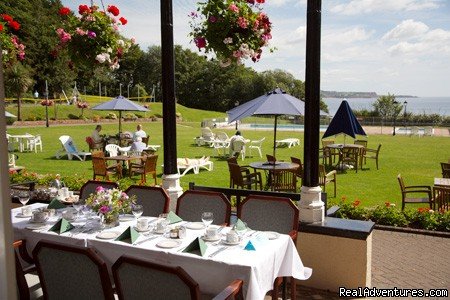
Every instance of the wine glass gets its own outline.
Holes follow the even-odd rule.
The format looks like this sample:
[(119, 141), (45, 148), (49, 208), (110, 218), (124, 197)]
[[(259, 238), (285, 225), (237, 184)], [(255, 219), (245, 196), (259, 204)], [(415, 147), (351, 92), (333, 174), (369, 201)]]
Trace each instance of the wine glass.
[(77, 218), (80, 212), (83, 208), (83, 206), (84, 206), (82, 201), (80, 200), (73, 202), (72, 205), (74, 209), (75, 209), (77, 213)]
[(137, 220), (143, 213), (143, 206), (139, 204), (135, 204), (133, 205), (132, 206), (132, 212), (133, 214), (136, 218)]
[(233, 227), (233, 228), (238, 235), (240, 240), (242, 240), (245, 233), (248, 229), (247, 223), (243, 222), (242, 221), (243, 226), (236, 226), (236, 223)]
[(203, 212), (201, 218), (202, 218), (202, 222), (203, 222), (206, 228), (211, 224), (212, 224), (213, 220), (213, 213), (211, 212)]
[(20, 194), (19, 192), (19, 201), (25, 206), (28, 202), (30, 200), (30, 196), (29, 193), (25, 192), (21, 192)]

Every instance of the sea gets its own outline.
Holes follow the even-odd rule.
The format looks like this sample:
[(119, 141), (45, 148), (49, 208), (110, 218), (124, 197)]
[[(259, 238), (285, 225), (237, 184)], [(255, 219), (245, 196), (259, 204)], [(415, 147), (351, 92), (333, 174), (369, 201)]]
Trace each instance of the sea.
[[(406, 106), (407, 113), (420, 114), (437, 114), (443, 116), (450, 116), (450, 97), (399, 97), (395, 100), (403, 104), (403, 110)], [(373, 110), (373, 103), (375, 103), (378, 98), (350, 98), (346, 99), (353, 110)], [(334, 115), (339, 107), (343, 99), (341, 98), (323, 98), (323, 101), (328, 105), (329, 113), (330, 115)]]

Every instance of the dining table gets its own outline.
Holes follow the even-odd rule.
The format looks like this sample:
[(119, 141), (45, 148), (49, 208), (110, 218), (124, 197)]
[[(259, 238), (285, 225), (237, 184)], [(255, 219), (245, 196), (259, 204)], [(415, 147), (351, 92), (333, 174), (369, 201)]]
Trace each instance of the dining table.
[[(206, 242), (207, 248), (203, 256), (196, 253), (182, 252), (188, 245), (205, 234), (205, 228), (201, 222), (189, 222), (183, 221), (169, 226), (164, 234), (159, 234), (150, 229), (145, 232), (140, 232), (134, 243), (114, 240), (123, 232), (136, 226), (136, 219), (128, 217), (120, 220), (120, 225), (113, 228), (103, 229), (97, 225), (87, 225), (95, 223), (97, 217), (89, 220), (85, 215), (71, 222), (76, 228), (60, 234), (48, 230), (61, 218), (59, 211), (41, 226), (34, 226), (30, 219), (21, 217), (21, 208), (11, 209), (11, 216), (15, 239), (26, 239), (29, 253), (40, 240), (48, 240), (70, 245), (77, 245), (93, 248), (106, 263), (111, 275), (111, 266), (120, 256), (125, 255), (146, 261), (173, 266), (180, 266), (198, 283), (202, 293), (217, 294), (232, 281), (236, 279), (242, 279), (244, 283), (243, 287), (244, 299), (262, 300), (266, 293), (272, 289), (276, 278), (282, 276), (291, 276), (300, 280), (306, 280), (312, 275), (312, 269), (304, 266), (295, 245), (289, 235), (259, 231), (248, 229), (235, 245), (228, 245), (226, 238), (226, 234), (232, 227), (218, 227), (220, 234), (217, 241), (211, 242)], [(171, 239), (169, 233), (170, 229), (181, 225), (187, 228), (185, 237), (181, 239)], [(30, 205), (32, 210), (47, 207), (42, 202)], [(147, 217), (150, 224), (155, 224), (159, 219), (155, 217)], [(254, 248), (247, 248), (250, 240)]]
[(136, 160), (140, 160), (140, 161), (145, 158), (146, 158), (146, 156), (132, 155), (117, 155), (119, 156), (105, 157), (104, 156), (104, 160), (109, 161), (111, 161), (122, 162), (123, 172), (125, 175), (127, 170), (131, 169), (129, 167), (131, 161)]
[[(331, 150), (337, 150), (337, 151), (339, 154), (339, 159), (337, 164), (336, 165), (336, 169), (342, 170), (348, 168), (342, 162), (343, 157), (344, 149), (352, 149), (356, 148), (361, 150), (364, 149), (364, 146), (359, 144), (330, 144), (325, 146), (325, 148), (327, 148)], [(362, 158), (362, 156), (360, 153), (358, 160)]]
[(291, 170), (293, 171), (297, 169), (300, 165), (296, 163), (280, 161), (270, 162), (267, 161), (263, 162), (255, 162), (249, 163), (249, 166), (256, 170), (261, 170), (265, 171), (266, 177), (266, 189), (271, 189), (273, 190), (272, 180), (273, 176), (273, 173), (280, 171)]
[(439, 186), (450, 187), (450, 178), (434, 178), (434, 184), (435, 186)]
[(28, 134), (14, 135), (9, 135), (9, 138), (13, 139), (15, 143), (16, 142), (17, 142), (19, 147), (19, 152), (24, 152), (27, 144), (26, 141), (34, 137), (33, 135), (26, 133)]

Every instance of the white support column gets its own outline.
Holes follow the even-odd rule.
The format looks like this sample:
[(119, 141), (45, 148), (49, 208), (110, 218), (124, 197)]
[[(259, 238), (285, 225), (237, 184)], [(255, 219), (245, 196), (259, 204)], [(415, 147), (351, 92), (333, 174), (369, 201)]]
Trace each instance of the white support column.
[(324, 203), (321, 199), (321, 193), (322, 191), (320, 187), (321, 186), (313, 187), (302, 186), (301, 191), (301, 199), (299, 202), (299, 216), (300, 222), (311, 223), (322, 223), (324, 220), (325, 211), (324, 213)]
[(162, 177), (162, 186), (167, 192), (169, 194), (170, 200), (169, 210), (175, 212), (176, 208), (176, 205), (178, 197), (183, 193), (183, 189), (180, 185), (180, 177), (182, 177), (178, 174), (164, 174)]

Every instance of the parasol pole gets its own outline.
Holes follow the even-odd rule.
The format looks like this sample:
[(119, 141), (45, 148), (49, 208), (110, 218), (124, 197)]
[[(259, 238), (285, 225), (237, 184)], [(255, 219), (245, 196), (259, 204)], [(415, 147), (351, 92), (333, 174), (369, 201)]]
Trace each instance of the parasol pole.
[(119, 145), (120, 147), (121, 137), (121, 120), (122, 112), (123, 111), (119, 110)]
[(276, 161), (275, 153), (276, 149), (276, 141), (277, 125), (277, 119), (278, 115), (275, 115), (274, 131), (274, 135), (273, 150), (273, 156)]

